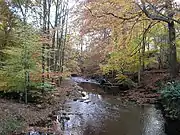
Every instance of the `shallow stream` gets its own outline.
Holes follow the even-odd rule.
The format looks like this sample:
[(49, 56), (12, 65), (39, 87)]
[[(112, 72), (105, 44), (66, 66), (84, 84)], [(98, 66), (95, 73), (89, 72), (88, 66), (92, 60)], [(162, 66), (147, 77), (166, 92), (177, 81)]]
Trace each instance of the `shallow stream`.
[[(160, 110), (156, 109), (154, 105), (141, 105), (141, 106), (130, 103), (123, 104), (120, 97), (103, 95), (98, 94), (94, 91), (101, 88), (95, 83), (90, 83), (91, 81), (76, 77), (72, 79), (77, 82), (78, 82), (83, 89), (81, 92), (83, 96), (82, 98), (76, 99), (73, 101), (66, 101), (64, 107), (59, 112), (59, 120), (63, 126), (62, 129), (64, 135), (166, 135), (164, 125), (165, 121)], [(68, 116), (68, 119), (61, 119), (62, 115)]]

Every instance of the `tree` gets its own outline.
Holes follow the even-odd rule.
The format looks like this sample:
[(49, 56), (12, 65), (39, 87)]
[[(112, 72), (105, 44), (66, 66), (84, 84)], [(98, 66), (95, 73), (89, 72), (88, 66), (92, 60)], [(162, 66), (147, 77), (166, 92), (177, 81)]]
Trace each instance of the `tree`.
[[(90, 66), (89, 66), (88, 70), (92, 70), (93, 64), (94, 66), (95, 67), (99, 66), (101, 64), (106, 64), (112, 52), (117, 50), (118, 52), (123, 51), (127, 48), (128, 48), (129, 44), (136, 34), (140, 31), (142, 29), (138, 26), (142, 23), (143, 19), (147, 19), (148, 20), (146, 17), (142, 18), (142, 13), (139, 11), (135, 10), (135, 5), (130, 2), (123, 1), (105, 0), (93, 0), (91, 1), (86, 1), (86, 2), (83, 8), (83, 12), (81, 17), (79, 18), (84, 20), (82, 21), (78, 21), (82, 24), (80, 33), (85, 37), (87, 37), (88, 41), (85, 41), (86, 46), (85, 54), (90, 58), (86, 58), (85, 60), (87, 64), (85, 65), (92, 65)], [(96, 69), (93, 71), (97, 71), (98, 68), (97, 68), (93, 68)], [(121, 68), (120, 66), (119, 69)]]
[[(3, 84), (4, 84), (3, 89), (5, 92), (10, 92), (14, 91), (18, 93), (24, 93), (26, 102), (27, 102), (27, 97), (28, 91), (23, 91), (27, 86), (26, 77), (28, 77), (24, 75), (28, 72), (32, 75), (34, 74), (38, 74), (40, 69), (39, 70), (38, 63), (39, 63), (38, 58), (39, 51), (40, 47), (38, 39), (38, 35), (36, 31), (29, 26), (24, 26), (22, 27), (23, 22), (18, 22), (16, 26), (17, 27), (13, 27), (11, 39), (9, 39), (9, 42), (11, 42), (13, 46), (9, 46), (11, 45), (9, 44), (2, 51), (6, 57), (3, 68), (1, 69), (0, 74), (0, 79)], [(23, 57), (26, 55), (28, 57)], [(24, 64), (25, 65), (27, 66), (25, 68)], [(30, 84), (27, 85), (30, 86)]]
[(9, 38), (11, 37), (11, 32), (14, 26), (16, 26), (16, 21), (15, 23), (16, 17), (13, 13), (9, 8), (9, 4), (4, 1), (0, 1), (0, 34), (1, 34), (0, 38), (1, 36), (0, 41), (0, 68), (2, 68), (3, 64), (4, 59), (5, 61), (5, 56), (4, 56), (2, 51), (1, 50), (5, 48), (5, 46), (6, 48), (8, 44), (11, 44), (11, 42), (9, 42)]
[(155, 1), (141, 0), (141, 3), (137, 3), (140, 8), (147, 17), (153, 20), (158, 20), (167, 23), (168, 27), (169, 39), (169, 63), (171, 76), (174, 77), (176, 76), (179, 70), (178, 69), (177, 64), (177, 60), (176, 43), (176, 36), (175, 23), (180, 23), (180, 21), (175, 18), (177, 14), (177, 12), (176, 7), (177, 7), (175, 2), (173, 1), (175, 0), (159, 0)]
[[(133, 0), (127, 1), (121, 0), (123, 1), (109, 0), (92, 0), (90, 1), (86, 1), (83, 8), (83, 13), (80, 19), (84, 18), (83, 19), (81, 32), (85, 34), (84, 35), (90, 37), (88, 38), (93, 40), (91, 40), (92, 46), (96, 44), (96, 49), (101, 45), (97, 42), (101, 40), (98, 36), (102, 37), (104, 36), (99, 34), (101, 30), (106, 29), (109, 31), (109, 37), (109, 42), (108, 44), (109, 48), (117, 49), (120, 51), (126, 48), (131, 47), (130, 43), (138, 36), (140, 36), (140, 42), (135, 42), (139, 44), (132, 50), (134, 55), (139, 51), (139, 72), (145, 70), (145, 65), (147, 58), (145, 58), (151, 45), (152, 47), (155, 42), (149, 40), (152, 38), (154, 39), (158, 39), (152, 35), (148, 34), (149, 32), (161, 22), (161, 29), (165, 25), (168, 30), (169, 40), (168, 39), (169, 49), (169, 53), (168, 57), (170, 73), (171, 76), (174, 77), (177, 75), (178, 70), (177, 66), (176, 35), (177, 30), (176, 26), (179, 22), (178, 18), (177, 20), (179, 10), (178, 9), (179, 6), (172, 0), (145, 0), (137, 1)], [(161, 50), (157, 46), (156, 51), (162, 50), (160, 51), (162, 52), (164, 46), (160, 46)], [(97, 39), (95, 40), (92, 39), (92, 34)], [(104, 51), (105, 47), (100, 51)], [(103, 42), (104, 46), (106, 44)], [(162, 61), (157, 60), (158, 62)]]

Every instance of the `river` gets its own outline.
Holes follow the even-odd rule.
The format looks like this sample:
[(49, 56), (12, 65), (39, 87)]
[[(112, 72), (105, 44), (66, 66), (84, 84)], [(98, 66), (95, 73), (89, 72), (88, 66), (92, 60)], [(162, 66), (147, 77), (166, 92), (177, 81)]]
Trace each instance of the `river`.
[[(80, 84), (79, 85), (84, 89), (80, 91), (83, 95), (83, 97), (76, 99), (72, 101), (66, 101), (64, 107), (59, 111), (59, 115), (58, 120), (63, 126), (61, 126), (64, 135), (169, 135), (165, 133), (165, 121), (162, 114), (160, 110), (156, 109), (155, 105), (137, 105), (130, 103), (122, 103), (120, 97), (105, 95), (101, 95), (95, 92), (96, 90), (101, 88), (92, 80), (86, 80), (77, 77), (72, 79)], [(64, 114), (69, 119), (62, 119)]]

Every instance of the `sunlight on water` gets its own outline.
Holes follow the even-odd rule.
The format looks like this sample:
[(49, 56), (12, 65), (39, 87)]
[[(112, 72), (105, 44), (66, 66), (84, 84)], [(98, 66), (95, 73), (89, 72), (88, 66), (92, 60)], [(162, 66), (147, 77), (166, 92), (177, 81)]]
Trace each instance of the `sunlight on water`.
[[(120, 107), (119, 108), (115, 107), (115, 103), (111, 104), (109, 101), (110, 99), (107, 100), (103, 98), (99, 95), (93, 94), (92, 93), (88, 94), (86, 92), (86, 96), (82, 98), (85, 99), (84, 102), (77, 101), (78, 102), (71, 102), (71, 101), (66, 104), (67, 106), (71, 106), (70, 112), (73, 112), (77, 114), (75, 115), (70, 115), (70, 120), (65, 122), (65, 128), (64, 135), (101, 135), (99, 134), (106, 135), (116, 135), (117, 131), (119, 134), (117, 135), (125, 135), (123, 134), (130, 135), (165, 135), (164, 130), (164, 121), (163, 119), (160, 111), (156, 110), (154, 106), (146, 106), (142, 107), (136, 106), (138, 107), (127, 106), (125, 109)], [(88, 103), (85, 103), (86, 100), (90, 100), (93, 102), (86, 104)], [(118, 103), (120, 101), (117, 101), (117, 105)]]
[[(64, 128), (63, 135), (120, 135), (166, 135), (164, 131), (164, 120), (162, 116), (161, 111), (157, 110), (154, 105), (148, 105), (142, 106), (135, 105), (129, 104), (123, 106), (120, 100), (116, 100), (116, 97), (109, 97), (100, 95), (92, 92), (87, 92), (83, 91), (80, 93), (84, 96), (76, 101), (67, 101), (65, 104), (65, 109), (67, 105), (67, 109), (66, 112), (69, 113), (70, 120), (64, 121)], [(100, 89), (96, 85), (83, 83), (82, 88), (91, 91), (95, 89)], [(85, 81), (87, 80), (76, 78), (76, 81)]]
[(164, 134), (162, 133), (161, 133), (164, 129), (164, 120), (162, 115), (160, 111), (155, 109), (154, 107), (149, 107), (145, 109), (143, 120), (144, 121), (143, 123), (144, 127), (143, 131), (144, 129), (144, 135), (151, 135), (158, 134), (165, 135), (165, 132)]

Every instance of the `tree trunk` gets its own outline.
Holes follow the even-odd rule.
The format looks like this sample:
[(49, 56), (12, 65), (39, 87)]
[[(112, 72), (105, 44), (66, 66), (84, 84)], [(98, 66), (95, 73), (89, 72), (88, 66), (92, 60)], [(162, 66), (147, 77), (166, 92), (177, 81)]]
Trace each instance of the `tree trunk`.
[[(44, 54), (45, 56), (45, 51), (46, 43), (43, 43), (42, 46), (42, 93), (44, 93), (44, 89), (45, 77), (45, 58)], [(43, 0), (43, 34), (46, 34), (46, 22), (47, 24), (46, 19), (46, 13), (47, 5), (46, 0)]]
[[(174, 0), (164, 0), (165, 4), (164, 8), (163, 6), (165, 12), (163, 13), (166, 13), (162, 15), (161, 13), (157, 14), (155, 10), (155, 14), (154, 15), (154, 11), (152, 12), (149, 11), (149, 9), (150, 7), (150, 10), (154, 10), (153, 8), (156, 7), (152, 5), (148, 6), (146, 5), (149, 5), (147, 1), (141, 0), (142, 7), (141, 9), (145, 14), (147, 17), (153, 19), (151, 20), (156, 20), (164, 22), (168, 24), (169, 40), (169, 62), (170, 74), (172, 78), (176, 77), (178, 74), (177, 61), (176, 46), (175, 41), (176, 37), (176, 33), (174, 24), (174, 20), (173, 18), (175, 14), (175, 11), (173, 6), (174, 2)], [(159, 8), (161, 8), (160, 6)]]
[(142, 66), (142, 62), (141, 51), (139, 49), (139, 64), (138, 77), (138, 84), (142, 83), (141, 82), (141, 74)]
[(170, 69), (170, 73), (172, 78), (176, 77), (178, 73), (177, 62), (176, 46), (175, 41), (176, 36), (175, 32), (174, 21), (172, 21), (168, 23), (169, 35), (169, 59)]
[(145, 69), (145, 52), (146, 46), (145, 48), (146, 44), (146, 35), (143, 35), (142, 49), (142, 71), (146, 70)]
[[(50, 39), (50, 19), (51, 5), (51, 0), (48, 0), (48, 4), (47, 19), (47, 31), (48, 37), (47, 37), (49, 41)], [(47, 54), (47, 77), (49, 80), (50, 76), (50, 65), (51, 57), (50, 59), (51, 55), (51, 52), (50, 54), (51, 50), (49, 42), (47, 45), (47, 51), (48, 49)]]

